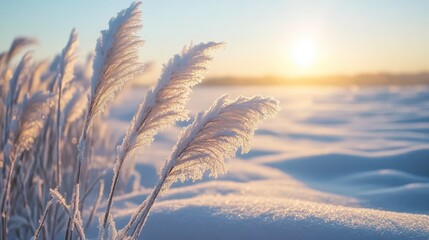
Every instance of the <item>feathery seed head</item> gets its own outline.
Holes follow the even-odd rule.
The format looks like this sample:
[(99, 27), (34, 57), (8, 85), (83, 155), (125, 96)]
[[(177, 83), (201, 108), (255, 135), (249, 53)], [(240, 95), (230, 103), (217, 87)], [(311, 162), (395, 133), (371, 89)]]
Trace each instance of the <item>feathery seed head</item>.
[(67, 86), (72, 79), (73, 79), (74, 65), (77, 57), (76, 55), (78, 44), (78, 35), (76, 30), (74, 29), (73, 28), (70, 34), (69, 40), (65, 48), (63, 49), (61, 59), (59, 72), (60, 76), (60, 81), (62, 81), (62, 86)]
[(118, 155), (122, 157), (129, 154), (132, 155), (136, 149), (150, 144), (158, 131), (173, 124), (177, 121), (188, 120), (188, 112), (185, 108), (192, 90), (192, 87), (201, 82), (205, 74), (208, 69), (207, 64), (212, 61), (211, 52), (224, 46), (224, 43), (207, 42), (209, 43), (201, 43), (197, 45), (190, 44), (189, 46), (185, 46), (181, 54), (174, 55), (164, 67), (163, 71), (156, 85), (147, 94), (144, 101), (139, 107), (128, 129), (122, 144), (118, 149)]
[(15, 38), (7, 54), (7, 56), (5, 60), (8, 63), (14, 56), (18, 54), (18, 52), (22, 50), (25, 47), (29, 45), (37, 43), (38, 42), (34, 39), (23, 37), (19, 37)]
[(99, 113), (103, 112), (108, 102), (110, 102), (125, 83), (135, 75), (143, 71), (143, 64), (139, 62), (138, 49), (143, 43), (137, 33), (142, 28), (141, 17), (141, 9), (140, 11), (141, 2), (133, 2), (130, 7), (119, 12), (116, 17), (109, 20), (109, 29), (102, 31), (97, 43), (93, 65), (93, 75), (91, 80), (90, 105), (90, 110), (89, 117), (92, 118)]
[(13, 153), (17, 156), (21, 151), (28, 150), (33, 146), (33, 144), (44, 124), (50, 107), (52, 107), (52, 94), (45, 92), (37, 92), (30, 96), (27, 94), (25, 95), (22, 103), (18, 107), (17, 116), (15, 116), (11, 124), (10, 129), (9, 140), (8, 145), (12, 145)]
[(217, 100), (209, 110), (196, 116), (194, 122), (183, 131), (166, 165), (163, 170), (163, 175), (167, 176), (162, 188), (167, 190), (170, 185), (178, 180), (184, 181), (189, 178), (194, 180), (201, 179), (204, 172), (210, 169), (210, 176), (215, 177), (226, 172), (224, 161), (235, 156), (238, 149), (243, 153), (247, 153), (250, 148), (251, 142), (255, 129), (261, 120), (274, 116), (279, 110), (278, 100), (257, 96), (251, 98), (243, 97), (239, 97), (233, 101), (224, 96)]

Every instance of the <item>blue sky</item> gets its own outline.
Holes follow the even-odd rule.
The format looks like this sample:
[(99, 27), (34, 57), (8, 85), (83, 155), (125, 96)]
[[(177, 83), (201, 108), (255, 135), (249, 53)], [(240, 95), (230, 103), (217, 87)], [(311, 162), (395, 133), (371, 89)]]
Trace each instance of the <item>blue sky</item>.
[[(429, 69), (429, 1), (369, 0), (274, 1), (230, 0), (204, 1), (198, 0), (143, 0), (143, 20), (144, 28), (141, 34), (146, 43), (141, 52), (143, 61), (153, 61), (156, 66), (154, 75), (159, 73), (162, 64), (189, 42), (216, 41), (227, 42), (227, 49), (215, 54), (215, 60), (210, 71), (210, 76), (218, 76), (309, 75), (352, 74), (366, 72), (415, 72)], [(0, 50), (6, 50), (15, 36), (29, 36), (37, 38), (40, 43), (35, 50), (36, 59), (49, 57), (60, 51), (66, 43), (70, 30), (74, 27), (79, 31), (81, 56), (94, 49), (100, 30), (105, 29), (109, 19), (122, 9), (129, 6), (130, 1), (97, 0), (85, 1), (81, 0), (71, 1), (0, 1)], [(303, 39), (310, 40), (314, 47), (314, 61), (306, 67), (298, 66), (291, 54)]]

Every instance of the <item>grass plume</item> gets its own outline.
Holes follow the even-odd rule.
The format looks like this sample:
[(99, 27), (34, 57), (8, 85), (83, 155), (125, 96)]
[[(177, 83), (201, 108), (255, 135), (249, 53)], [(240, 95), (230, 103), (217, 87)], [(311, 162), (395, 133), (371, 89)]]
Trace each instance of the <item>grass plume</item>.
[(198, 114), (193, 123), (183, 131), (171, 154), (166, 161), (159, 180), (152, 192), (139, 207), (137, 212), (132, 217), (129, 222), (120, 232), (120, 238), (125, 237), (130, 228), (135, 224), (131, 237), (135, 239), (140, 235), (151, 209), (159, 193), (168, 189), (170, 185), (180, 179), (183, 181), (190, 179), (194, 180), (201, 179), (205, 171), (210, 171), (210, 176), (216, 177), (218, 174), (222, 174), (226, 172), (225, 160), (233, 158), (239, 148), (243, 154), (249, 151), (252, 137), (256, 128), (260, 121), (266, 118), (271, 117), (277, 113), (279, 109), (278, 102), (274, 99), (257, 96), (252, 98), (240, 97), (234, 100), (230, 100), (223, 96), (217, 100), (209, 110), (203, 113)]
[[(150, 194), (120, 231), (116, 230), (114, 211), (111, 211), (119, 180), (126, 182), (134, 168), (132, 158), (135, 152), (151, 144), (158, 132), (180, 121), (189, 119), (189, 112), (186, 107), (193, 87), (202, 81), (212, 60), (213, 51), (223, 47), (223, 43), (210, 42), (186, 45), (181, 53), (174, 55), (164, 66), (156, 85), (148, 91), (126, 131), (120, 145), (114, 148), (118, 141), (108, 129), (103, 113), (126, 82), (142, 72), (144, 67), (139, 58), (139, 50), (143, 43), (139, 36), (141, 27), (141, 2), (137, 1), (111, 19), (107, 30), (103, 30), (96, 44), (94, 55), (89, 55), (84, 64), (78, 63), (78, 33), (73, 29), (70, 33), (68, 41), (62, 52), (51, 60), (33, 63), (31, 54), (26, 53), (15, 67), (12, 60), (22, 49), (36, 42), (30, 38), (16, 38), (8, 50), (0, 54), (0, 112), (1, 116), (0, 157), (0, 181), (1, 239), (76, 239), (85, 239), (93, 218), (99, 218), (99, 239), (138, 239), (147, 220), (152, 207), (160, 193), (167, 190), (174, 182), (201, 179), (206, 172), (215, 177), (226, 172), (225, 160), (235, 156), (238, 150), (244, 153), (249, 150), (254, 131), (260, 121), (274, 115), (278, 110), (278, 103), (275, 99), (258, 96), (250, 98), (242, 97), (232, 100), (225, 97), (219, 98), (210, 109), (197, 115), (192, 124), (182, 132), (177, 143), (166, 161), (159, 180)], [(108, 197), (104, 195), (107, 172), (114, 162), (113, 176)]]
[(181, 54), (177, 54), (165, 65), (162, 73), (155, 87), (149, 90), (143, 103), (141, 103), (129, 126), (121, 144), (117, 149), (117, 156), (114, 168), (114, 174), (104, 219), (104, 226), (106, 225), (110, 210), (114, 193), (122, 167), (127, 157), (132, 156), (134, 151), (139, 148), (149, 145), (152, 141), (157, 132), (181, 120), (188, 120), (188, 115), (185, 107), (193, 86), (201, 82), (207, 69), (207, 65), (212, 59), (210, 53), (223, 45), (220, 43), (209, 42), (196, 45), (191, 45), (184, 48)]

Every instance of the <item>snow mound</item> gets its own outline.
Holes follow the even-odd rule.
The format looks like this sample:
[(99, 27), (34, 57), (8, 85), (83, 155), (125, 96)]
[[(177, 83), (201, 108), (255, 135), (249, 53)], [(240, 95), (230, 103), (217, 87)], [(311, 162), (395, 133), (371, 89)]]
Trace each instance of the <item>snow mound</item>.
[[(262, 197), (226, 196), (208, 195), (194, 198), (161, 202), (157, 206), (146, 228), (143, 233), (147, 239), (170, 239), (174, 238), (183, 239), (191, 238), (196, 239), (366, 239), (427, 239), (429, 232), (429, 217), (427, 216), (390, 212), (368, 209), (346, 207), (300, 200), (293, 200), (280, 198)], [(168, 225), (169, 231), (162, 230)]]
[[(429, 88), (425, 86), (393, 88), (385, 87), (366, 88), (348, 87), (323, 88), (243, 87), (209, 87), (197, 88), (191, 97), (190, 107), (192, 114), (205, 109), (219, 96), (229, 92), (231, 97), (256, 94), (271, 95), (280, 100), (282, 109), (277, 118), (269, 120), (256, 131), (252, 151), (228, 162), (228, 173), (216, 179), (206, 177), (196, 182), (177, 183), (167, 192), (160, 196), (142, 234), (144, 239), (399, 239), (428, 239), (429, 233), (429, 113)], [(118, 227), (125, 225), (130, 215), (149, 193), (157, 178), (157, 172), (176, 140), (181, 128), (190, 123), (183, 122), (157, 136), (155, 143), (136, 158), (142, 187), (136, 191), (116, 196), (113, 212)], [(110, 120), (117, 126), (122, 126), (118, 122), (129, 121), (128, 109), (114, 108)], [(127, 95), (119, 106), (135, 106), (136, 97), (142, 94), (142, 89), (133, 89), (134, 93)]]

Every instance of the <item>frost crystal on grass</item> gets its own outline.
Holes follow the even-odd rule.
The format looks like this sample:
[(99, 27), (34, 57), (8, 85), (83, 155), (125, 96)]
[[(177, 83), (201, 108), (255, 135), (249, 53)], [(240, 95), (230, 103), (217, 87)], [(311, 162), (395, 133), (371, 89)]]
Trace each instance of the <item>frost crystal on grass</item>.
[(51, 99), (52, 95), (48, 93), (44, 92), (38, 92), (31, 96), (25, 95), (23, 102), (19, 105), (18, 110), (18, 116), (12, 121), (10, 129), (11, 131), (10, 133), (9, 144), (13, 144), (15, 156), (21, 152), (25, 150), (29, 150), (32, 146), (36, 137), (38, 136), (40, 131), (44, 124), (51, 102), (50, 97)]
[[(207, 69), (207, 65), (212, 59), (210, 53), (224, 44), (210, 42), (208, 43), (203, 43), (193, 46), (185, 47), (180, 55), (175, 55), (164, 67), (163, 72), (155, 87), (148, 92), (143, 103), (141, 103), (129, 126), (126, 134), (121, 145), (117, 149), (117, 157), (114, 169), (114, 174), (112, 182), (112, 187), (109, 196), (109, 201), (104, 221), (104, 225), (106, 224), (114, 193), (118, 180), (121, 169), (132, 169), (131, 159), (126, 160), (127, 156), (133, 155), (136, 148), (149, 145), (158, 131), (175, 123), (176, 121), (189, 119), (185, 106), (188, 101), (193, 86), (201, 82)], [(130, 172), (122, 173), (123, 179), (129, 178)]]
[(277, 101), (271, 98), (265, 98), (260, 96), (256, 96), (251, 98), (244, 97), (240, 97), (235, 100), (229, 100), (225, 96), (218, 99), (211, 108), (207, 112), (198, 114), (193, 123), (182, 132), (181, 136), (172, 153), (163, 171), (168, 173), (162, 188), (167, 189), (173, 183), (179, 179), (182, 181), (189, 179), (197, 180), (202, 178), (203, 173), (208, 170), (210, 171), (210, 176), (215, 177), (219, 174), (223, 174), (226, 170), (224, 161), (235, 156), (238, 149), (243, 153), (247, 153), (250, 148), (251, 140), (258, 123), (265, 118), (271, 117), (278, 112), (279, 108)]
[(210, 53), (224, 44), (220, 43), (208, 42), (210, 43), (203, 43), (193, 46), (185, 47), (181, 54), (175, 55), (164, 67), (162, 74), (157, 83), (157, 85), (148, 92), (144, 101), (139, 107), (127, 131), (127, 133), (119, 150), (119, 156), (132, 153), (134, 149), (151, 143), (155, 134), (160, 130), (175, 123), (177, 121), (189, 119), (185, 106), (189, 99), (189, 95), (192, 91), (192, 87), (201, 82), (207, 69), (207, 65), (212, 59)]
[(200, 180), (204, 172), (209, 170), (211, 176), (215, 177), (219, 174), (225, 173), (226, 170), (224, 161), (235, 156), (236, 152), (240, 147), (242, 153), (248, 152), (250, 146), (252, 137), (257, 126), (263, 119), (274, 116), (279, 110), (278, 101), (271, 98), (266, 98), (259, 96), (251, 97), (253, 98), (240, 97), (234, 100), (229, 100), (224, 96), (217, 100), (209, 110), (203, 113), (198, 114), (193, 123), (184, 130), (166, 163), (162, 171), (160, 179), (151, 193), (144, 202), (140, 205), (138, 210), (132, 217), (128, 224), (119, 232), (119, 236), (123, 237), (129, 230), (136, 223), (131, 237), (135, 239), (140, 235), (149, 214), (152, 206), (160, 192), (168, 189), (170, 185), (179, 179), (183, 181), (187, 179)]
[(143, 70), (143, 66), (139, 61), (139, 56), (138, 49), (144, 43), (137, 34), (142, 27), (141, 20), (141, 9), (140, 11), (141, 2), (133, 2), (130, 7), (119, 12), (117, 16), (109, 21), (109, 29), (101, 32), (101, 36), (98, 40), (95, 53), (95, 57), (93, 61), (93, 75), (91, 81), (90, 104), (91, 118), (103, 111), (108, 102), (111, 101), (124, 84), (136, 74)]
[[(238, 149), (248, 152), (253, 132), (260, 121), (275, 114), (279, 110), (277, 101), (259, 96), (251, 98), (240, 97), (235, 100), (229, 100), (225, 97), (220, 98), (209, 111), (199, 114), (194, 121), (182, 134), (166, 163), (159, 182), (123, 229), (117, 232), (114, 219), (110, 211), (118, 178), (126, 181), (134, 167), (132, 159), (127, 159), (136, 149), (149, 145), (159, 131), (179, 121), (188, 119), (187, 103), (193, 87), (202, 81), (212, 59), (211, 53), (225, 44), (210, 42), (185, 46), (182, 52), (176, 55), (166, 63), (156, 85), (149, 91), (132, 119), (121, 144), (117, 148), (113, 179), (107, 204), (103, 203), (104, 173), (95, 178), (93, 174), (105, 170), (112, 145), (107, 143), (110, 132), (105, 133), (103, 121), (94, 123), (126, 82), (145, 69), (139, 59), (139, 48), (143, 43), (138, 34), (141, 27), (141, 2), (137, 1), (111, 19), (107, 30), (102, 31), (96, 46), (94, 58), (90, 57), (81, 68), (75, 69), (78, 41), (76, 30), (72, 30), (66, 47), (49, 63), (45, 61), (33, 65), (29, 53), (25, 54), (17, 67), (10, 69), (11, 60), (21, 49), (35, 42), (28, 38), (16, 38), (9, 50), (0, 54), (0, 113), (2, 121), (0, 125), (0, 168), (1, 185), (0, 205), (1, 217), (0, 238), (45, 239), (63, 238), (60, 233), (67, 239), (77, 238), (86, 239), (85, 230), (90, 227), (92, 218), (99, 215), (99, 205), (105, 207), (104, 216), (100, 216), (99, 239), (136, 239), (140, 234), (158, 194), (177, 180), (200, 179), (207, 170), (212, 177), (226, 172), (225, 160), (234, 156)], [(96, 198), (89, 197), (97, 183), (101, 183)], [(76, 150), (76, 138), (80, 133), (79, 143)], [(89, 68), (92, 64), (92, 76)]]

